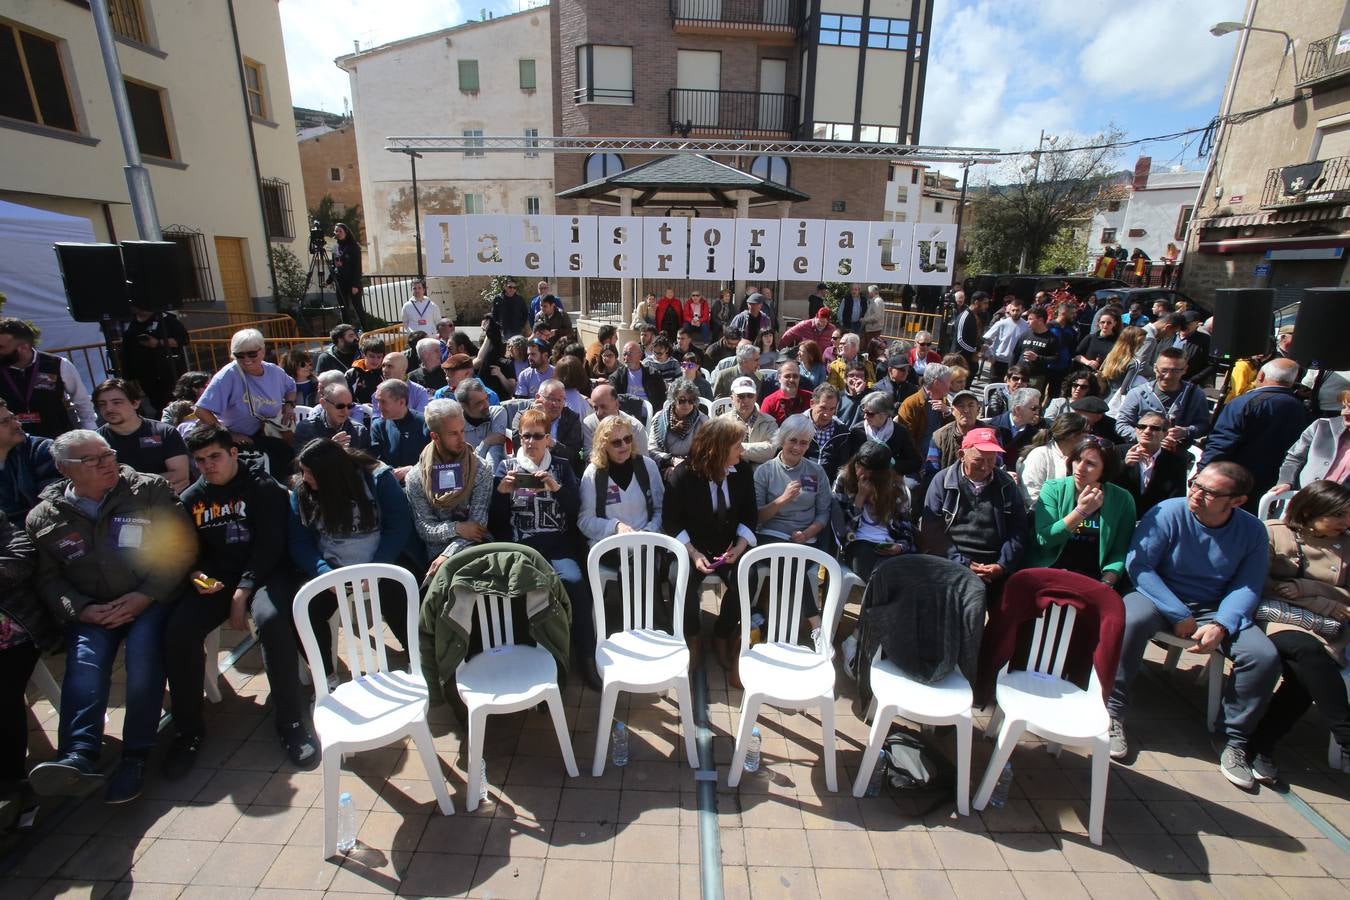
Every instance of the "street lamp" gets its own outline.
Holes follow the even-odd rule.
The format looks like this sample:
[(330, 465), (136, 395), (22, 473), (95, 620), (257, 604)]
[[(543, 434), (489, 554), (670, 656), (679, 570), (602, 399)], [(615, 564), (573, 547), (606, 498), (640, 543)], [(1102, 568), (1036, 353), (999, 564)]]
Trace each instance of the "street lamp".
[(1239, 31), (1251, 31), (1277, 34), (1285, 38), (1286, 44), (1285, 55), (1294, 55), (1294, 47), (1293, 38), (1286, 32), (1282, 30), (1248, 25), (1233, 21), (1224, 21), (1215, 24), (1209, 30), (1213, 36), (1218, 37)]

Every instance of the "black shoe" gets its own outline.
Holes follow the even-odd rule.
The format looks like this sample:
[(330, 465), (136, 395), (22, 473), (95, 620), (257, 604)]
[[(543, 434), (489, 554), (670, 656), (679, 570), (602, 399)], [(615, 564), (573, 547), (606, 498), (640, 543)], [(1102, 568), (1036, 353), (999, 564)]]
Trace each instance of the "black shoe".
[(600, 676), (598, 670), (595, 660), (593, 658), (583, 661), (581, 668), (584, 680), (589, 687), (598, 693), (603, 693), (603, 681)]
[(80, 753), (69, 753), (56, 760), (39, 764), (30, 772), (29, 781), (33, 791), (37, 794), (45, 796), (78, 796), (88, 793), (104, 781), (103, 776), (95, 771), (94, 762)]
[(297, 721), (283, 727), (280, 736), (288, 757), (295, 766), (306, 770), (315, 768), (320, 762), (321, 753), (317, 742), (302, 722)]
[(145, 758), (140, 756), (124, 756), (120, 761), (108, 779), (104, 802), (111, 805), (119, 805), (128, 803), (138, 798), (142, 793), (146, 764)]
[(167, 780), (174, 781), (179, 780), (187, 774), (195, 767), (203, 739), (202, 735), (189, 735), (179, 734), (175, 739), (161, 766), (161, 773)]

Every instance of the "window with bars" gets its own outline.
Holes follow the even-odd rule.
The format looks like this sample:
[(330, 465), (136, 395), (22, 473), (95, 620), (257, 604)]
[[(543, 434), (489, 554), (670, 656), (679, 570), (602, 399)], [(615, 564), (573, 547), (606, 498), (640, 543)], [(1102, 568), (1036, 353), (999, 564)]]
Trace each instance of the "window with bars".
[(145, 15), (141, 0), (109, 0), (108, 6), (112, 29), (115, 34), (128, 40), (145, 45), (151, 44)]
[(57, 41), (7, 23), (0, 23), (0, 85), (0, 116), (73, 132), (78, 130), (60, 47)]
[(289, 240), (295, 238), (289, 185), (286, 181), (279, 179), (262, 179), (261, 183), (265, 218), (269, 239)]
[(254, 60), (244, 58), (243, 62), (249, 109), (250, 114), (256, 118), (267, 119), (267, 108), (262, 65)]
[(181, 293), (185, 302), (209, 304), (215, 302), (214, 290), (206, 241), (202, 232), (189, 226), (171, 225), (162, 229), (163, 239), (176, 245), (179, 257), (179, 270), (182, 276)]
[(330, 167), (329, 177), (331, 182), (340, 182), (342, 179), (341, 169), (337, 167)]
[(128, 80), (124, 80), (138, 146), (142, 154), (170, 160), (175, 158), (170, 137), (167, 117), (164, 106), (164, 92), (158, 88)]
[(484, 131), (480, 128), (478, 129), (464, 129), (462, 133), (464, 138), (466, 138), (464, 154), (465, 157), (482, 157), (485, 155), (483, 150), (474, 148), (481, 148), (485, 146), (483, 139)]
[(466, 60), (462, 59), (457, 62), (459, 90), (466, 93), (477, 93), (480, 89), (479, 69), (477, 60)]

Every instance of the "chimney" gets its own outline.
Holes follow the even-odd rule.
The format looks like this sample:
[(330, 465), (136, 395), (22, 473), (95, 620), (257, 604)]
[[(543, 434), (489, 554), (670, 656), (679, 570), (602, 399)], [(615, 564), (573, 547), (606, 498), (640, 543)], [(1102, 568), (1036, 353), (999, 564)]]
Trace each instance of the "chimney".
[(1137, 161), (1135, 166), (1132, 187), (1134, 191), (1140, 191), (1147, 188), (1151, 165), (1151, 157), (1145, 156), (1141, 156)]

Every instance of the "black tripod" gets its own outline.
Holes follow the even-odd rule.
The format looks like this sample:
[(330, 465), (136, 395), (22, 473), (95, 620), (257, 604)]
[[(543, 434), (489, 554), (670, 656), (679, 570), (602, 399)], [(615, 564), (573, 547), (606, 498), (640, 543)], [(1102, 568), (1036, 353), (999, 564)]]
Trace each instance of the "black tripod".
[[(303, 306), (310, 291), (311, 285), (317, 285), (318, 293), (318, 304), (309, 306), (310, 309), (317, 309), (322, 315), (332, 310), (342, 316), (354, 311), (347, 298), (338, 296), (339, 292), (334, 283), (334, 274), (329, 262), (322, 229), (317, 221), (311, 223), (309, 246), (309, 262), (301, 295)], [(331, 307), (326, 301), (326, 295), (332, 286), (334, 303)], [(348, 321), (359, 321), (359, 319), (348, 319)]]

